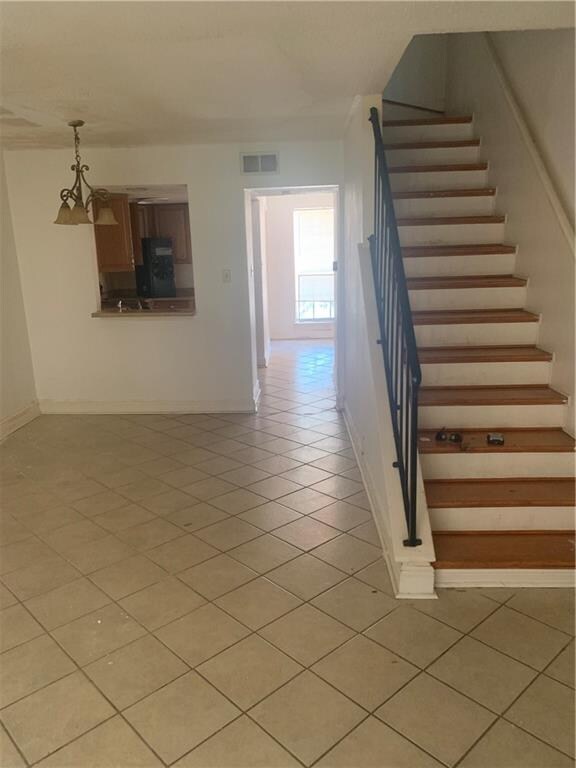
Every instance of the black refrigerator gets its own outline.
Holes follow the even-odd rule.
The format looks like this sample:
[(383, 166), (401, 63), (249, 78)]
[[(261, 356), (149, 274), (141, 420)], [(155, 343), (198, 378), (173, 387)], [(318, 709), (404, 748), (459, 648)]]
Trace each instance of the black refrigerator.
[(142, 298), (170, 298), (176, 296), (176, 291), (173, 258), (173, 248), (171, 238), (142, 238), (142, 251), (143, 263), (135, 267), (138, 296)]

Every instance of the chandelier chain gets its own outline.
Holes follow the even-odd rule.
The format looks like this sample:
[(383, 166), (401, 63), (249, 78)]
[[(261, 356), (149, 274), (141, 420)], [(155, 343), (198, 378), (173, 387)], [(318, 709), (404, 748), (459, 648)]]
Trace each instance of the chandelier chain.
[(80, 151), (80, 139), (78, 131), (76, 127), (73, 127), (74, 135), (75, 157), (76, 163), (78, 166), (81, 164)]

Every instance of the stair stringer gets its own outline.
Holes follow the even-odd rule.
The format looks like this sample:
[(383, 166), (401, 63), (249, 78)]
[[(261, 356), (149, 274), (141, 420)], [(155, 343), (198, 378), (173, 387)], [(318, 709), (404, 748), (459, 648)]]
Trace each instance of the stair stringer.
[(355, 424), (350, 410), (343, 404), (344, 415), (357, 461), (365, 487), (396, 597), (410, 599), (430, 599), (435, 597), (434, 586), (435, 575), (432, 563), (436, 560), (421, 470), (418, 463), (418, 535), (423, 543), (417, 547), (405, 547), (403, 542), (407, 534), (402, 491), (397, 469), (392, 466), (396, 458), (392, 424), (388, 401), (388, 392), (381, 348), (377, 343), (380, 336), (373, 279), (369, 250), (367, 244), (359, 244), (359, 261), (360, 285), (364, 309), (365, 335), (369, 349), (369, 369), (364, 383), (372, 389), (375, 403), (373, 425), (379, 447), (378, 455), (367, 459), (363, 437)]

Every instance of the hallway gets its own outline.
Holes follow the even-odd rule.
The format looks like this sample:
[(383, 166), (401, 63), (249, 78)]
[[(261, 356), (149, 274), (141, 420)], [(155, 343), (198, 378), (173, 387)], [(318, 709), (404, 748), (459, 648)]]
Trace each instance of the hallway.
[(3, 654), (0, 661), (0, 764), (5, 768), (33, 765), (55, 768), (113, 768), (171, 766), (182, 768), (273, 768), (317, 765), (326, 768), (568, 768), (573, 747), (573, 615), (570, 589), (443, 590), (438, 601), (395, 601), (344, 422), (335, 408), (331, 341), (274, 342), (271, 366), (261, 372), (262, 397), (259, 414), (179, 415), (42, 416), (2, 444), (2, 502), (0, 563)]

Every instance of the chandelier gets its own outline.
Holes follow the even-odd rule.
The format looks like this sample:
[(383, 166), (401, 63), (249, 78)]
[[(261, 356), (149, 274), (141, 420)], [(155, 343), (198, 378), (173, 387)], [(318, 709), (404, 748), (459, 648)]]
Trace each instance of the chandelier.
[[(84, 120), (74, 120), (67, 123), (74, 131), (75, 163), (70, 167), (75, 174), (74, 184), (69, 188), (63, 188), (60, 192), (60, 197), (62, 201), (57, 217), (54, 223), (63, 225), (92, 224), (88, 216), (88, 209), (91, 205), (95, 225), (117, 225), (118, 223), (109, 204), (110, 194), (105, 188), (94, 188), (86, 181), (85, 172), (89, 170), (89, 166), (82, 163), (80, 156), (80, 141), (78, 129), (84, 125)], [(94, 200), (102, 203), (98, 208), (97, 217), (94, 210)], [(83, 184), (86, 189), (86, 198), (83, 197)], [(73, 201), (73, 207), (69, 206), (69, 201)]]

